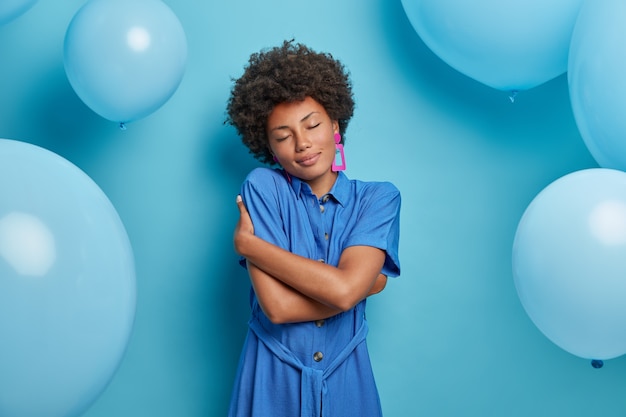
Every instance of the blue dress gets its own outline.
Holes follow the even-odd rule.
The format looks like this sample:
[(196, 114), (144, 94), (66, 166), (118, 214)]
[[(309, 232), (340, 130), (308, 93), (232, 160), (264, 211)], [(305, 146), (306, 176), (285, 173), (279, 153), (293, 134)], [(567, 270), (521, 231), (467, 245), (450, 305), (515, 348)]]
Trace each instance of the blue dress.
[[(272, 324), (262, 311), (251, 289), (251, 315), (248, 332), (239, 363), (229, 410), (229, 417), (351, 417), (379, 417), (382, 413), (365, 339), (368, 330), (365, 315), (366, 299), (350, 310), (324, 320), (285, 324)], [(345, 247), (360, 245), (377, 247), (387, 252), (382, 272), (391, 278), (400, 274), (398, 255), (400, 192), (389, 182), (366, 182), (350, 180), (341, 171), (331, 191), (318, 199), (307, 184), (279, 169), (257, 168), (250, 173), (242, 185), (241, 194), (252, 219), (256, 235), (293, 253), (336, 266)]]

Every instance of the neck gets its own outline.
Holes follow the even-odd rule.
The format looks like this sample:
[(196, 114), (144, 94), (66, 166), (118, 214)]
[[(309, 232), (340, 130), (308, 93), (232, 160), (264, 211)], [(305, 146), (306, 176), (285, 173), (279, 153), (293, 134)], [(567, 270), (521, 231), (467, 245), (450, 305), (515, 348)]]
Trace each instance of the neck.
[(332, 175), (328, 175), (314, 180), (309, 181), (305, 181), (310, 187), (312, 191), (318, 198), (324, 195), (330, 191), (334, 185), (338, 176), (338, 172), (332, 172)]

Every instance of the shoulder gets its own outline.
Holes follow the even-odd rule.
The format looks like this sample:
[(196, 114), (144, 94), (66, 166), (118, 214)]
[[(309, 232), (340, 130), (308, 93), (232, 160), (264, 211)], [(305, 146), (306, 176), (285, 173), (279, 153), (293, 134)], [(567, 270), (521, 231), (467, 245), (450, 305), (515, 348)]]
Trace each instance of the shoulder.
[(253, 184), (266, 184), (271, 182), (275, 182), (279, 179), (284, 181), (284, 176), (281, 170), (277, 169), (273, 169), (265, 167), (257, 167), (250, 172), (246, 177), (245, 181)]
[(264, 167), (259, 167), (252, 170), (247, 176), (243, 184), (243, 188), (252, 188), (260, 190), (264, 192), (270, 192), (273, 190), (284, 192), (288, 186), (288, 182), (282, 169), (275, 169)]
[(284, 198), (284, 196), (291, 194), (291, 188), (281, 169), (273, 169), (264, 167), (260, 167), (254, 169), (248, 174), (241, 187), (241, 193), (247, 204), (252, 200), (258, 199), (269, 200), (267, 199), (278, 200)]
[(385, 181), (377, 182), (379, 181), (368, 181), (352, 180), (357, 194), (364, 198), (383, 198), (387, 200), (396, 199), (400, 199), (400, 191), (393, 183)]

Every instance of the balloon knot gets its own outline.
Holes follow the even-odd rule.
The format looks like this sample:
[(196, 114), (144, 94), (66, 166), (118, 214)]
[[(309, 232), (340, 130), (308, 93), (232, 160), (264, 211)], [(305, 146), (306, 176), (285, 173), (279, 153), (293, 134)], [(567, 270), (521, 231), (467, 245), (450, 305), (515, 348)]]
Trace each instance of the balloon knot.
[(518, 93), (518, 90), (512, 90), (510, 93), (509, 98), (512, 104), (513, 103), (515, 102), (515, 99)]
[(603, 361), (601, 360), (597, 360), (595, 359), (591, 361), (592, 368), (599, 369), (603, 367)]
[(126, 130), (127, 128), (126, 124), (123, 122), (122, 121), (119, 125), (120, 130)]

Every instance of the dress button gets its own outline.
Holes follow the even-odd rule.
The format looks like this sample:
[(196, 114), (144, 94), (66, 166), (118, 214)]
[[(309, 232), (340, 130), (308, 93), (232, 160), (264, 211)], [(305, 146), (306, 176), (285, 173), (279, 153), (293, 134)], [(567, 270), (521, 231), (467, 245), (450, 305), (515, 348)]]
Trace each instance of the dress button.
[(323, 195), (322, 202), (325, 203), (329, 200), (330, 196), (329, 194), (326, 194), (324, 197)]
[(324, 326), (325, 322), (326, 321), (322, 319), (320, 320), (315, 321), (315, 326), (319, 328)]
[(313, 358), (316, 362), (320, 362), (323, 358), (323, 353), (318, 351), (314, 353)]
[(323, 213), (324, 213), (325, 209), (326, 208), (322, 205), (320, 205), (320, 212)]
[(329, 235), (330, 234), (326, 233), (324, 235), (325, 240), (328, 240), (329, 239)]

